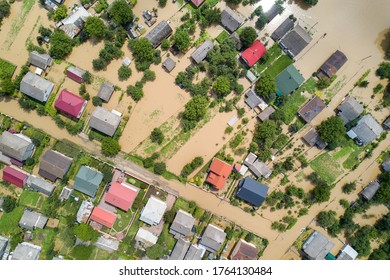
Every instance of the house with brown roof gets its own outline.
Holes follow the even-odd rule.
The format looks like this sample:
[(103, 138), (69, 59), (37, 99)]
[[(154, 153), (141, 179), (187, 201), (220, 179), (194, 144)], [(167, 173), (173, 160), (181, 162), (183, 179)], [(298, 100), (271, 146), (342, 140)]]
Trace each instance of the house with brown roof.
[(257, 117), (260, 121), (265, 122), (263, 121), (269, 120), (270, 116), (276, 111), (272, 106), (269, 106), (263, 110)]
[(47, 150), (41, 159), (40, 163), (39, 168), (38, 174), (47, 179), (54, 182), (58, 178), (62, 179), (66, 174), (70, 167), (73, 161), (73, 159), (53, 150)]
[(303, 136), (303, 140), (311, 147), (312, 147), (315, 145), (320, 149), (322, 150), (323, 149), (327, 146), (327, 143), (322, 140), (317, 130), (313, 127), (308, 130), (308, 132)]
[(215, 157), (216, 158), (213, 158), (212, 162), (208, 171), (208, 175), (205, 181), (217, 189), (220, 190), (222, 189), (226, 181), (230, 175), (233, 169), (232, 165), (230, 165), (227, 163)]
[(257, 260), (259, 251), (254, 244), (246, 242), (245, 240), (241, 239), (237, 242), (237, 243), (232, 252), (231, 251), (230, 259), (233, 260)]
[(326, 108), (326, 104), (317, 96), (316, 96), (309, 101), (299, 110), (298, 114), (305, 122), (310, 123), (322, 110)]
[(320, 68), (316, 74), (318, 78), (322, 78), (325, 76), (328, 78), (332, 78), (341, 67), (347, 62), (347, 58), (343, 52), (342, 54), (342, 52), (338, 50), (332, 54), (325, 62)]

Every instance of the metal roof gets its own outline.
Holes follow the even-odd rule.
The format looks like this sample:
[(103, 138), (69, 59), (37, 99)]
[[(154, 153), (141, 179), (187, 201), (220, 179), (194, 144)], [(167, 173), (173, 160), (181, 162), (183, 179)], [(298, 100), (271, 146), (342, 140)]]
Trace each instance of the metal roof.
[(199, 243), (200, 244), (207, 248), (205, 249), (211, 252), (215, 252), (219, 250), (223, 244), (225, 240), (226, 236), (226, 233), (221, 229), (211, 224), (209, 224), (203, 234)]
[(111, 83), (106, 81), (101, 84), (98, 94), (96, 95), (107, 103), (110, 99), (114, 91), (114, 85)]
[(176, 242), (176, 243), (173, 249), (169, 258), (169, 260), (183, 260), (187, 252), (187, 251), (191, 244), (190, 242), (181, 238)]
[(29, 63), (44, 70), (48, 67), (52, 65), (53, 61), (53, 60), (50, 55), (46, 54), (42, 54), (37, 52), (38, 51), (31, 51), (29, 55)]
[(23, 78), (20, 84), (20, 91), (26, 95), (41, 102), (46, 102), (48, 98), (54, 87), (54, 84), (51, 82), (31, 72), (27, 72), (25, 76)]
[(303, 28), (302, 28), (299, 24), (295, 26), (293, 30), (292, 30), (284, 36), (280, 42), (280, 44), (283, 48), (290, 56), (294, 57), (298, 55), (311, 41), (312, 40), (311, 36), (307, 33), (305, 29)]
[(47, 217), (37, 212), (31, 211), (26, 209), (23, 214), (20, 221), (19, 222), (19, 226), (26, 229), (31, 230), (35, 230), (33, 229), (38, 228), (43, 229), (47, 223), (48, 219)]
[(33, 153), (34, 149), (34, 145), (31, 140), (31, 139), (24, 135), (20, 134), (13, 134), (5, 130), (0, 137), (0, 150), (3, 154), (15, 159), (19, 161), (23, 161), (30, 157)]
[(325, 257), (330, 251), (334, 246), (334, 243), (327, 239), (324, 235), (317, 231), (314, 231), (310, 236), (305, 242), (303, 245), (302, 250), (307, 254), (310, 259), (315, 260), (323, 260)]
[(265, 199), (267, 195), (268, 191), (269, 188), (265, 185), (249, 177), (246, 177), (239, 182), (238, 187), (236, 194), (237, 197), (244, 200), (253, 205), (257, 207), (261, 205)]
[(102, 173), (89, 167), (85, 166), (81, 166), (75, 178), (74, 183), (74, 189), (79, 191), (92, 197), (94, 197), (99, 186), (102, 181), (103, 177)]
[(357, 125), (350, 130), (351, 131), (355, 134), (358, 139), (364, 144), (362, 145), (366, 145), (370, 143), (380, 136), (380, 135), (383, 131), (383, 129), (370, 114), (364, 116), (358, 121)]
[(12, 260), (38, 260), (40, 255), (41, 247), (30, 243), (24, 242), (19, 244), (18, 244), (15, 249), (12, 256)]
[(243, 18), (235, 11), (226, 6), (226, 8), (222, 11), (221, 16), (221, 23), (225, 28), (225, 29), (231, 33), (238, 29), (239, 27), (243, 22)]
[(93, 111), (90, 118), (89, 125), (90, 127), (103, 133), (109, 136), (113, 136), (119, 125), (121, 120), (120, 116), (111, 112), (104, 108), (99, 106)]
[(39, 167), (39, 174), (44, 177), (54, 182), (58, 177), (62, 179), (69, 169), (73, 161), (73, 159), (53, 150), (47, 150), (41, 159)]
[(160, 45), (163, 40), (172, 34), (172, 29), (168, 23), (167, 21), (163, 20), (148, 33), (145, 37), (152, 45), (155, 48)]
[(211, 51), (214, 47), (214, 45), (208, 38), (203, 44), (198, 47), (191, 55), (191, 58), (197, 63), (199, 63), (205, 59), (209, 51)]
[(178, 210), (174, 219), (170, 227), (169, 233), (174, 234), (174, 235), (180, 237), (184, 236), (188, 236), (191, 232), (193, 226), (195, 222), (195, 218), (190, 214), (182, 210)]
[(166, 203), (160, 200), (153, 196), (151, 196), (148, 201), (147, 203), (141, 212), (140, 220), (150, 225), (155, 225), (159, 224), (164, 214), (167, 207)]
[(343, 101), (337, 108), (339, 111), (338, 116), (343, 120), (344, 124), (345, 124), (357, 118), (364, 110), (363, 106), (358, 102), (357, 102), (355, 98), (351, 96), (347, 96)]

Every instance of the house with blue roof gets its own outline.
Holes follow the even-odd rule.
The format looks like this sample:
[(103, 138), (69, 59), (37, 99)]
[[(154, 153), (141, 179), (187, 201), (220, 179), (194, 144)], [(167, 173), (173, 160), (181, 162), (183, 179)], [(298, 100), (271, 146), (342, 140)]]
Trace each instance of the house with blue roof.
[(269, 188), (265, 185), (249, 177), (246, 177), (240, 181), (238, 185), (238, 189), (236, 193), (236, 197), (245, 201), (251, 204), (256, 207), (260, 206), (264, 201), (267, 195), (268, 191)]
[(289, 94), (295, 90), (304, 82), (304, 78), (303, 77), (297, 69), (291, 64), (284, 70), (275, 78), (277, 85), (277, 94), (278, 96), (285, 95)]
[(75, 178), (74, 183), (74, 189), (83, 193), (91, 197), (95, 197), (96, 193), (103, 178), (103, 174), (98, 171), (86, 166), (81, 166)]

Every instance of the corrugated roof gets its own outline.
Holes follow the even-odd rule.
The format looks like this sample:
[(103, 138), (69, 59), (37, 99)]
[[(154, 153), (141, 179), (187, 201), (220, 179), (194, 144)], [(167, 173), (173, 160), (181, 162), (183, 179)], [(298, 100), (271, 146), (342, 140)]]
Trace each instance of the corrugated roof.
[(52, 181), (54, 181), (58, 178), (62, 179), (65, 175), (69, 169), (73, 161), (73, 159), (53, 150), (47, 150), (41, 159), (39, 167), (39, 174), (44, 177)]
[(113, 136), (119, 125), (121, 120), (120, 116), (111, 112), (104, 108), (99, 106), (92, 112), (91, 117), (89, 122), (89, 126), (94, 129), (99, 131), (109, 136)]
[(240, 181), (236, 195), (239, 198), (244, 200), (253, 205), (257, 207), (261, 205), (265, 199), (267, 195), (268, 191), (269, 188), (265, 185), (249, 177), (246, 177)]
[(208, 39), (200, 45), (191, 55), (191, 58), (197, 63), (199, 63), (205, 59), (209, 51), (210, 51), (214, 48), (214, 44), (211, 42), (212, 41)]
[(192, 244), (188, 250), (184, 258), (184, 260), (201, 260), (203, 256), (205, 251), (200, 246), (196, 244)]
[(131, 185), (127, 184), (126, 185), (116, 182), (112, 182), (108, 191), (105, 197), (105, 202), (109, 203), (114, 206), (120, 208), (125, 211), (128, 211), (129, 209), (132, 205), (139, 191), (139, 189)]
[(75, 178), (74, 183), (74, 189), (79, 191), (92, 197), (94, 197), (101, 182), (102, 182), (103, 176), (99, 171), (90, 168), (86, 166), (81, 166)]
[(369, 200), (371, 200), (374, 196), (380, 187), (380, 185), (378, 181), (376, 180), (371, 182), (370, 182), (367, 186), (361, 193), (360, 195), (366, 199)]
[(219, 250), (223, 244), (225, 240), (226, 236), (226, 233), (221, 229), (211, 224), (209, 224), (203, 234), (199, 243), (200, 244), (207, 248), (205, 249), (211, 252), (215, 252)]
[(164, 214), (167, 207), (166, 203), (160, 200), (153, 196), (151, 196), (145, 206), (141, 212), (140, 220), (150, 225), (155, 225), (159, 224)]
[(324, 74), (329, 78), (332, 78), (341, 67), (347, 62), (347, 58), (343, 52), (342, 54), (342, 52), (338, 50), (330, 56), (320, 68), (320, 71)]
[(26, 95), (27, 95), (41, 102), (46, 102), (48, 98), (54, 87), (54, 84), (51, 82), (31, 72), (27, 72), (25, 76), (23, 78), (20, 84), (20, 91)]
[(167, 21), (163, 20), (148, 33), (145, 37), (152, 45), (155, 48), (160, 45), (163, 40), (172, 34), (172, 29), (168, 23)]
[(351, 129), (356, 136), (363, 144), (364, 145), (366, 145), (370, 143), (380, 136), (380, 135), (383, 131), (383, 129), (370, 114), (363, 116), (358, 122), (358, 123), (355, 127)]
[(50, 55), (46, 54), (41, 54), (36, 51), (32, 51), (29, 55), (29, 63), (44, 70), (48, 67), (52, 65), (53, 60)]
[(298, 88), (304, 81), (303, 77), (300, 73), (295, 67), (295, 66), (291, 64), (284, 70), (275, 78), (277, 85), (277, 90), (283, 94), (288, 94), (292, 92)]
[(176, 243), (173, 249), (169, 258), (169, 260), (183, 260), (186, 254), (189, 247), (190, 247), (191, 243), (188, 241), (180, 238)]
[(247, 48), (241, 55), (241, 56), (250, 68), (251, 67), (260, 60), (263, 55), (265, 54), (266, 50), (265, 46), (258, 40), (255, 40), (252, 44), (252, 45)]
[(268, 105), (263, 99), (256, 94), (253, 88), (251, 88), (245, 93), (246, 97), (245, 101), (250, 108), (253, 109), (257, 107), (258, 107), (262, 110), (264, 110)]
[(30, 175), (27, 181), (27, 185), (31, 186), (29, 187), (37, 191), (41, 192), (45, 194), (50, 195), (52, 194), (55, 188), (56, 187), (52, 184), (34, 175)]
[(32, 156), (34, 149), (34, 145), (31, 140), (31, 139), (24, 135), (20, 134), (13, 134), (5, 130), (0, 137), (0, 151), (5, 155), (15, 159), (22, 162), (28, 158)]
[(330, 251), (334, 246), (334, 243), (327, 239), (324, 235), (317, 231), (314, 231), (310, 236), (305, 242), (303, 245), (302, 250), (307, 254), (310, 259), (315, 260), (323, 260), (325, 257)]
[(162, 64), (163, 67), (169, 72), (170, 72), (175, 68), (176, 64), (176, 63), (172, 58), (168, 57)]
[(105, 81), (107, 82), (102, 83), (101, 85), (98, 93), (97, 96), (106, 102), (108, 102), (110, 99), (114, 91), (114, 86), (112, 83)]

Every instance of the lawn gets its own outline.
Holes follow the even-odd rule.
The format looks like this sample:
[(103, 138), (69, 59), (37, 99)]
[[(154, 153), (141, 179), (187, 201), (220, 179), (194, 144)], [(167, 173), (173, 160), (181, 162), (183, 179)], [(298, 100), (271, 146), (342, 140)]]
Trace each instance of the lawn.
[(223, 30), (216, 38), (217, 42), (220, 44), (222, 44), (228, 37), (229, 39), (229, 33), (227, 31)]
[(282, 55), (267, 69), (263, 72), (269, 74), (270, 76), (274, 78), (280, 73), (287, 67), (293, 63), (293, 59), (286, 55)]
[(72, 143), (69, 142), (69, 144), (66, 140), (64, 141), (57, 141), (54, 146), (53, 149), (59, 152), (64, 154), (69, 157), (73, 158), (77, 158), (81, 151), (79, 148)]
[(3, 213), (3, 214), (0, 219), (0, 234), (3, 235), (10, 235), (16, 231), (20, 230), (19, 229), (18, 225), (24, 211), (24, 207), (20, 206), (16, 208), (11, 212), (9, 213)]
[(146, 189), (148, 188), (148, 184), (145, 183), (133, 177), (129, 176), (127, 176), (126, 179), (127, 182), (133, 185), (142, 189)]
[(220, 0), (206, 0), (206, 2), (211, 6), (209, 7), (214, 7), (219, 1)]
[(280, 106), (278, 110), (282, 112), (283, 116), (282, 120), (285, 124), (289, 124), (292, 122), (301, 106), (305, 103), (306, 99), (306, 97), (302, 95), (301, 95), (300, 91), (294, 91), (292, 94), (288, 95), (287, 100)]
[(33, 191), (28, 190), (24, 190), (20, 197), (19, 204), (27, 207), (38, 208), (40, 208), (42, 205), (45, 199), (40, 193)]
[(266, 54), (267, 59), (261, 63), (259, 61), (256, 65), (256, 69), (258, 73), (261, 73), (267, 66), (275, 61), (282, 53), (282, 51), (277, 43), (275, 43), (271, 48), (266, 51), (267, 55)]
[(0, 79), (7, 79), (11, 78), (16, 68), (16, 66), (7, 61), (0, 58)]
[(129, 224), (132, 217), (133, 217), (133, 213), (130, 208), (129, 211), (126, 212), (120, 209), (117, 209), (117, 218), (113, 227), (113, 229), (119, 232), (123, 231), (128, 225)]
[(180, 209), (192, 214), (194, 211), (196, 207), (196, 203), (195, 206), (195, 207), (190, 208), (190, 202), (180, 197), (178, 197), (175, 202), (174, 206), (174, 210), (175, 209), (179, 210)]
[(364, 147), (358, 146), (354, 144), (353, 145), (355, 146), (353, 146), (350, 154), (347, 159), (343, 162), (343, 167), (346, 169), (353, 169), (356, 164), (358, 164), (359, 155), (364, 149)]
[(311, 168), (324, 180), (329, 184), (332, 184), (344, 171), (344, 170), (338, 161), (336, 160), (327, 152), (319, 156), (313, 160), (310, 164)]
[(51, 260), (53, 256), (53, 252), (52, 251), (54, 247), (54, 242), (56, 235), (56, 231), (53, 229), (36, 229), (34, 232), (34, 239), (38, 245), (42, 247), (42, 249), (41, 258)]
[(306, 91), (310, 93), (310, 94), (314, 94), (316, 91), (316, 80), (312, 77), (311, 77), (303, 83), (297, 90), (297, 91), (301, 92)]
[(142, 225), (143, 224), (140, 220), (139, 222), (140, 212), (141, 211), (139, 211), (136, 216), (133, 223), (130, 228), (127, 235), (130, 239), (133, 239), (135, 236), (137, 232)]

